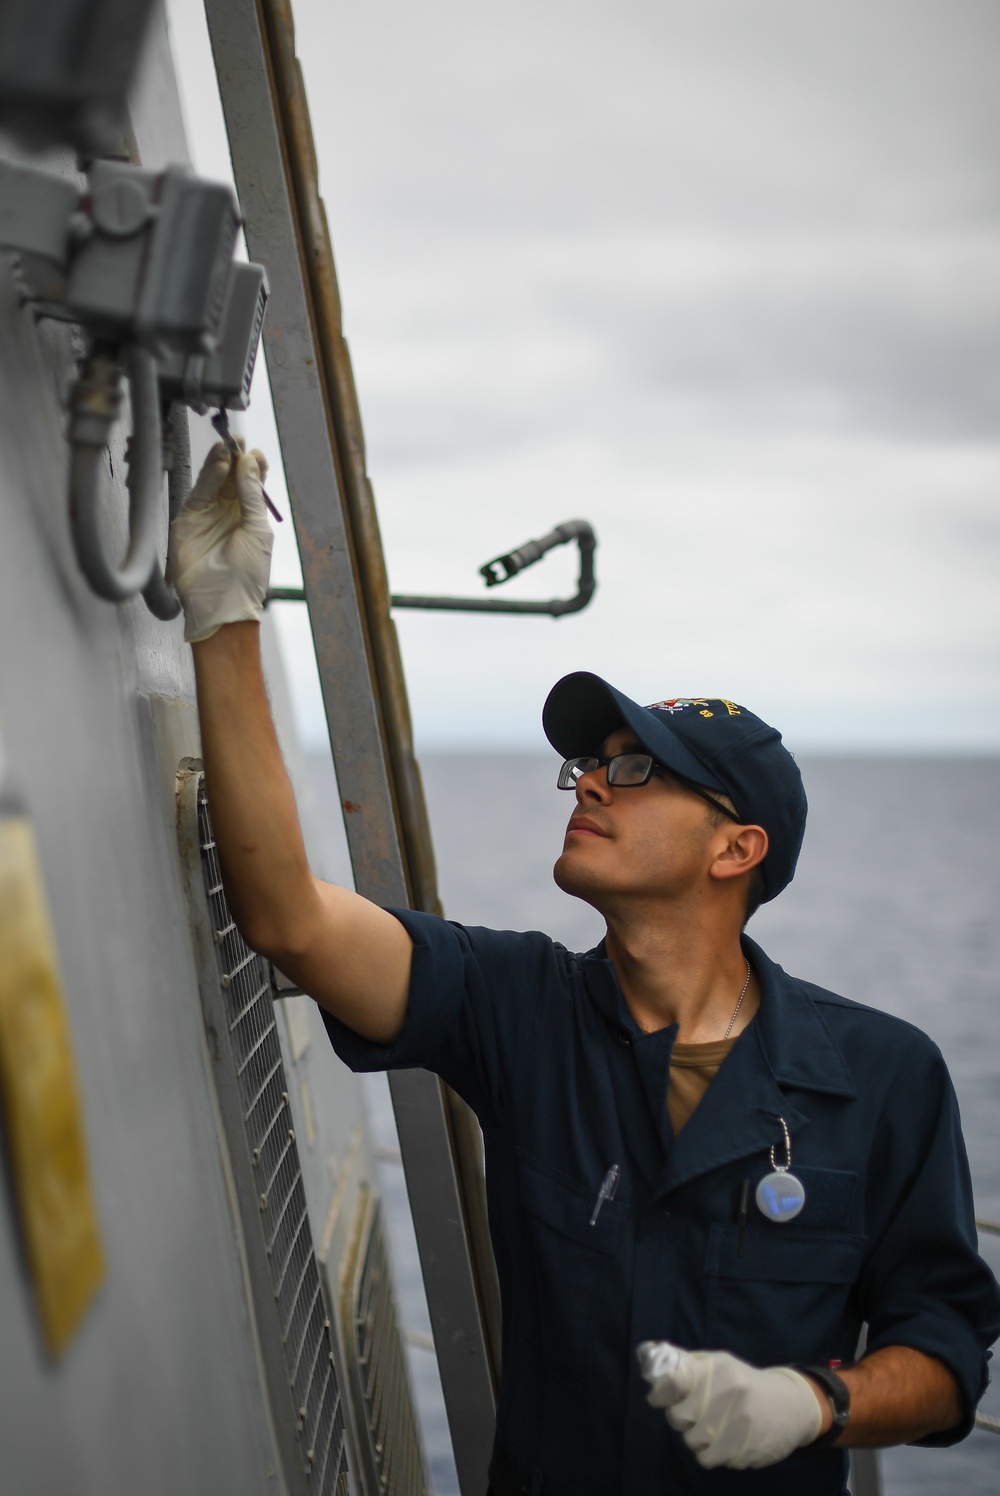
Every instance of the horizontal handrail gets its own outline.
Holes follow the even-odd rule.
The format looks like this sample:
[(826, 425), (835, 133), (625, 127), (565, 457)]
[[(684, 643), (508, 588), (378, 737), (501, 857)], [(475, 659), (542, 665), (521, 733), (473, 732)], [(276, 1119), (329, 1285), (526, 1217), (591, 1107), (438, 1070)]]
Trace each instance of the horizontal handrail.
[[(1000, 1418), (980, 1414), (975, 1417), (975, 1427), (980, 1430), (1000, 1435)], [(987, 1234), (1000, 1236), (1000, 1222), (994, 1221), (984, 1218), (977, 1217), (975, 1223), (979, 1231)]]
[[(552, 548), (576, 540), (580, 554), (580, 568), (576, 594), (568, 598), (544, 600), (514, 600), (483, 598), (461, 598), (445, 596), (391, 595), (391, 607), (430, 610), (544, 615), (558, 617), (580, 611), (588, 605), (596, 588), (594, 557), (597, 541), (591, 525), (584, 520), (572, 520), (559, 525), (540, 539), (530, 541), (479, 568), (488, 588), (501, 584), (537, 562)], [(267, 591), (266, 601), (306, 601), (303, 588), (273, 587)]]

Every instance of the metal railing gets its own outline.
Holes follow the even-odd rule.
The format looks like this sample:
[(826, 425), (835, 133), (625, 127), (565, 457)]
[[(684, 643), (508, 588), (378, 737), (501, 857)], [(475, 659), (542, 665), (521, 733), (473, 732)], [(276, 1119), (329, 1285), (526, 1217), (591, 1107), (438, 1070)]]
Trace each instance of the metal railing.
[[(488, 588), (502, 584), (538, 561), (551, 549), (575, 540), (579, 548), (580, 564), (577, 591), (571, 597), (546, 600), (529, 600), (392, 594), (389, 600), (392, 608), (451, 611), (544, 615), (556, 618), (580, 611), (588, 605), (596, 588), (594, 557), (597, 542), (592, 526), (585, 520), (571, 520), (558, 525), (547, 534), (493, 560), (478, 568)], [(274, 587), (268, 590), (266, 601), (306, 601), (304, 588)]]
[[(996, 1434), (1000, 1434), (1000, 1418), (978, 1413), (975, 1420), (975, 1427), (979, 1430)], [(1000, 1237), (1000, 1222), (977, 1216), (975, 1223), (979, 1232)]]

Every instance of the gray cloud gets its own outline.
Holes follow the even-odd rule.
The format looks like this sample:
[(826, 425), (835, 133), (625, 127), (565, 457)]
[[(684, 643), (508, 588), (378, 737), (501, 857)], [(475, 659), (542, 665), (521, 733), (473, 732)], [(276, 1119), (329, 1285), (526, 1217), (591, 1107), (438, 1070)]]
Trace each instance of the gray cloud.
[(615, 226), (719, 231), (842, 230), (847, 223), (876, 230), (936, 231), (959, 222), (982, 227), (999, 221), (1000, 187), (994, 167), (1000, 119), (995, 63), (1000, 21), (995, 0), (844, 0), (836, 4), (762, 0), (517, 0), (496, 8), (447, 0), (371, 0), (365, 5), (299, 0), (298, 29), (327, 183), (351, 236), (391, 221), (395, 233), (429, 223), (503, 230), (514, 219), (538, 231), (604, 232)]
[[(509, 0), (501, 7), (460, 0), (295, 0), (299, 39), (393, 585), (403, 590), (467, 587), (479, 560), (575, 512), (599, 526), (601, 589), (593, 611), (561, 624), (399, 617), (419, 732), (437, 740), (529, 741), (546, 681), (584, 664), (617, 677), (634, 693), (718, 689), (775, 717), (800, 744), (1000, 743), (1000, 625), (995, 580), (1000, 451), (1000, 96), (996, 83), (1000, 4), (986, 0)], [(196, 0), (169, 0), (182, 25), (196, 151), (216, 164), (210, 79), (189, 39), (203, 22)], [(921, 706), (939, 682), (968, 706), (939, 720)], [(565, 558), (525, 577), (522, 590), (548, 596)], [(314, 688), (302, 687), (307, 724), (320, 716)]]

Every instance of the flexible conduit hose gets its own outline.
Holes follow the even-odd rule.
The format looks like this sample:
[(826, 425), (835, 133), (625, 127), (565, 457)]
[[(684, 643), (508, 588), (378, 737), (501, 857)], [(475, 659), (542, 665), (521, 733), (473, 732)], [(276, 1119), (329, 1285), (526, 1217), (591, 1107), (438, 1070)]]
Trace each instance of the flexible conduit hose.
[(130, 346), (125, 357), (132, 406), (133, 436), (129, 473), (129, 541), (125, 559), (117, 566), (107, 555), (98, 524), (105, 450), (121, 404), (121, 365), (115, 353), (100, 347), (91, 352), (70, 396), (71, 422), (70, 514), (72, 535), (78, 562), (94, 593), (111, 602), (121, 603), (146, 588), (157, 561), (159, 502), (162, 485), (162, 442), (158, 384), (155, 359), (143, 349)]

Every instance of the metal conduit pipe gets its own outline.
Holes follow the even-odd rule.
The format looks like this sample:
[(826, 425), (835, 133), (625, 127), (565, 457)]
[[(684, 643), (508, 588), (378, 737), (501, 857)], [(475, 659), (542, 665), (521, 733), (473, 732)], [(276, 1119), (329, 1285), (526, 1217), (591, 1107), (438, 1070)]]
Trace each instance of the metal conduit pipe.
[[(168, 474), (168, 547), (169, 543), (169, 527), (180, 508), (192, 485), (190, 438), (187, 410), (183, 404), (174, 401), (170, 407), (163, 425), (165, 466)], [(172, 621), (181, 612), (181, 603), (158, 564), (155, 564), (142, 595), (149, 611), (161, 621)]]
[(181, 610), (181, 603), (176, 594), (166, 581), (164, 573), (158, 563), (154, 564), (149, 580), (142, 590), (143, 599), (150, 613), (159, 620), (169, 622), (178, 616)]
[(169, 517), (171, 521), (175, 518), (193, 485), (192, 465), (188, 411), (186, 405), (178, 401), (171, 404), (166, 421), (171, 457), (168, 467), (168, 501)]
[(72, 535), (78, 562), (94, 593), (116, 604), (127, 600), (147, 586), (156, 561), (159, 500), (162, 482), (161, 425), (156, 364), (151, 354), (134, 346), (127, 351), (125, 359), (132, 407), (133, 438), (129, 477), (129, 541), (124, 561), (116, 565), (107, 555), (100, 529), (99, 511), (104, 459), (112, 428), (120, 412), (122, 367), (116, 352), (100, 347), (90, 353), (70, 395), (71, 420), (70, 515)]

